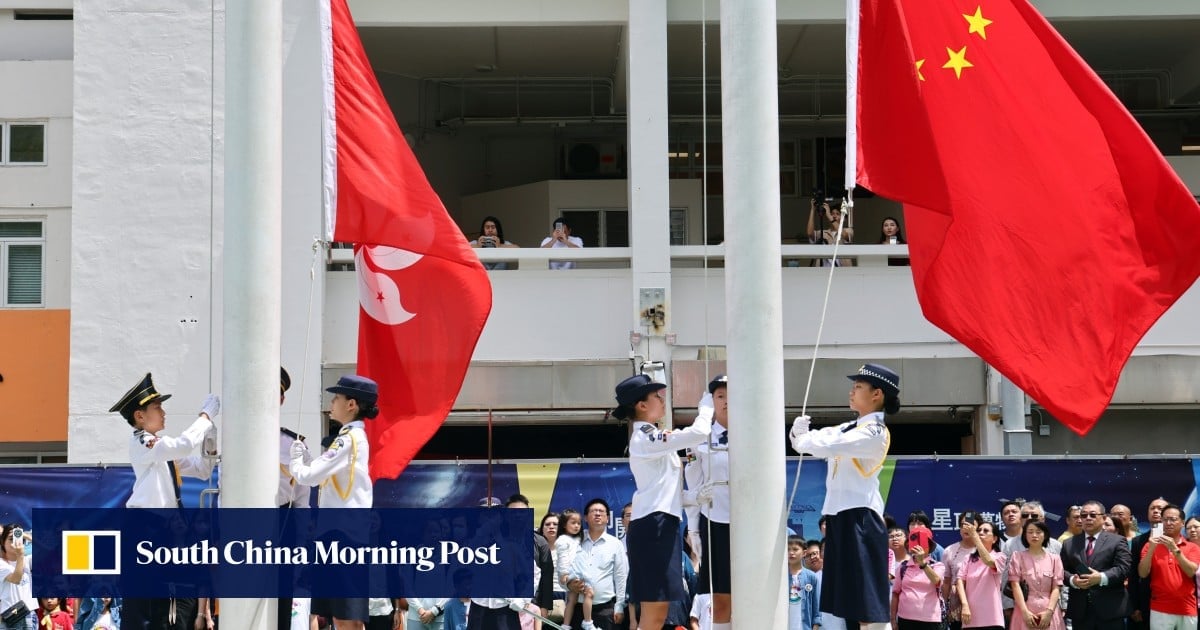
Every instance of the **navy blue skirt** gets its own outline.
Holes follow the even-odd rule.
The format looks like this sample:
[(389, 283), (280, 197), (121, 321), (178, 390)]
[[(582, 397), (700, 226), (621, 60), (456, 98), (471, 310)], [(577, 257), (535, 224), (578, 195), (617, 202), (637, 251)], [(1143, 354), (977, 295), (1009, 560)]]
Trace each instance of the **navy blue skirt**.
[(682, 570), (683, 551), (679, 517), (659, 512), (654, 513), (630, 522), (627, 537), (630, 569), (629, 574), (630, 598), (632, 602), (670, 602), (684, 598)]
[(888, 577), (887, 536), (883, 519), (869, 508), (852, 508), (827, 517), (820, 610), (845, 619), (847, 628), (853, 628), (860, 623), (879, 623), (889, 621), (890, 586)]
[(710, 593), (709, 584), (711, 571), (712, 592), (720, 594), (731, 594), (730, 545), (730, 525), (725, 523), (711, 522), (706, 516), (700, 515), (699, 532), (703, 549), (700, 567), (697, 573), (697, 592), (702, 594)]
[(368, 598), (312, 598), (311, 613), (328, 618), (334, 618), (340, 620), (356, 620), (366, 623), (369, 619)]

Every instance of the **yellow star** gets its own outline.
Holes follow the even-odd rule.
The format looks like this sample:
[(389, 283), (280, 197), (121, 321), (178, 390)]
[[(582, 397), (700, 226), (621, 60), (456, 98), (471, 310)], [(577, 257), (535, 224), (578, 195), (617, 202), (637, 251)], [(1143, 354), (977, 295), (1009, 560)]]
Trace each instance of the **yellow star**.
[(919, 81), (926, 81), (922, 73), (921, 74), (921, 69), (924, 63), (925, 63), (925, 59), (918, 59), (915, 63)]
[(941, 68), (950, 68), (954, 69), (957, 78), (961, 79), (961, 73), (963, 68), (970, 68), (974, 65), (965, 58), (966, 45), (962, 49), (956, 52), (949, 48), (946, 49), (950, 59)]
[(978, 33), (982, 39), (986, 39), (986, 35), (985, 28), (994, 22), (987, 19), (982, 16), (981, 7), (978, 6), (974, 15), (962, 14), (970, 25), (968, 34), (974, 33)]

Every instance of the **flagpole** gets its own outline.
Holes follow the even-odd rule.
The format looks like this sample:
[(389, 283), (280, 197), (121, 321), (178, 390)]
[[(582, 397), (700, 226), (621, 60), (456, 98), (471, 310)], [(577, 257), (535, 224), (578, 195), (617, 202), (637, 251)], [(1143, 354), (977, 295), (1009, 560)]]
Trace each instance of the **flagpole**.
[[(220, 506), (236, 508), (274, 508), (279, 461), (262, 453), (278, 453), (280, 389), (282, 147), (282, 4), (276, 0), (227, 0), (226, 5), (225, 207), (222, 392), (224, 401)], [(229, 630), (270, 630), (276, 626), (275, 599), (221, 599), (221, 625)]]
[(776, 9), (774, 0), (721, 2), (721, 55), (726, 245), (726, 294), (730, 415), (736, 423), (730, 445), (731, 546), (732, 594), (732, 628), (782, 629), (787, 627), (784, 425), (780, 201), (779, 179)]

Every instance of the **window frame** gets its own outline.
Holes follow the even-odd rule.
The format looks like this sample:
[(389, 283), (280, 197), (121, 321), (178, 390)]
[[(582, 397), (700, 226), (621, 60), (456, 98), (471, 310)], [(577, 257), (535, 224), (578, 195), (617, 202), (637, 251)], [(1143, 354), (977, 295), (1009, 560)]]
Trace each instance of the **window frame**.
[[(38, 223), (41, 227), (41, 237), (18, 237), (0, 236), (0, 309), (31, 309), (46, 308), (46, 251), (47, 247), (46, 230), (47, 224), (45, 218), (21, 217), (2, 217), (0, 223)], [(11, 245), (37, 245), (40, 249), (40, 299), (38, 303), (30, 303), (14, 304), (9, 302), (9, 249)]]
[[(46, 166), (48, 162), (49, 145), (48, 140), (48, 119), (37, 119), (25, 120), (11, 119), (0, 121), (0, 166), (9, 167), (31, 167)], [(40, 162), (26, 162), (22, 161), (16, 162), (10, 160), (11, 144), (11, 126), (40, 126), (42, 130), (43, 141), (42, 158)]]

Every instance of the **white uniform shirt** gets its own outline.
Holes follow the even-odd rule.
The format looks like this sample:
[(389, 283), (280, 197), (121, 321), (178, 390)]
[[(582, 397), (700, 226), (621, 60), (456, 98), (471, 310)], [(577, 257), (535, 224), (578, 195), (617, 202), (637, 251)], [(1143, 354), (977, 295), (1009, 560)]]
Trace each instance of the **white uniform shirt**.
[[(552, 261), (548, 264), (550, 269), (573, 269), (577, 264), (573, 261)], [(545, 237), (539, 246), (544, 248), (546, 244), (553, 240), (552, 248), (566, 248), (570, 246), (560, 241), (555, 240), (551, 237)], [(567, 241), (579, 248), (584, 248), (582, 239), (574, 236), (568, 236)]]
[(888, 451), (890, 435), (883, 420), (883, 412), (875, 412), (838, 426), (808, 432), (791, 441), (796, 452), (807, 453), (826, 459), (828, 469), (823, 514), (832, 515), (848, 509), (865, 507), (871, 509), (882, 517), (884, 505), (879, 489), (878, 475)]
[(135, 474), (135, 479), (131, 496), (125, 506), (131, 508), (177, 508), (175, 483), (168, 465), (168, 461), (174, 461), (178, 474), (203, 479), (210, 479), (216, 459), (206, 459), (198, 455), (190, 455), (203, 441), (207, 431), (215, 430), (212, 421), (201, 415), (179, 437), (157, 436), (140, 429), (134, 431), (130, 439), (130, 461)]
[(313, 486), (320, 485), (318, 507), (349, 508), (371, 508), (373, 503), (373, 490), (368, 468), (369, 449), (363, 421), (355, 420), (345, 425), (329, 448), (309, 464), (298, 458), (291, 461), (290, 471), (297, 483)]
[[(728, 430), (722, 425), (714, 423), (710, 435), (706, 441), (690, 450), (696, 458), (686, 465), (685, 474), (689, 491), (696, 492), (703, 485), (714, 484), (712, 504), (701, 506), (698, 511), (711, 521), (726, 524), (730, 523), (730, 512)], [(693, 518), (689, 509), (688, 530), (698, 531), (700, 518)]]
[(295, 438), (280, 431), (280, 472), (275, 503), (278, 506), (288, 505), (294, 508), (310, 508), (311, 486), (296, 482), (289, 469), (290, 459), (290, 449)]
[(659, 511), (680, 517), (682, 508), (681, 487), (682, 462), (675, 451), (702, 444), (711, 432), (711, 408), (703, 409), (691, 426), (681, 430), (664, 431), (649, 423), (641, 421), (635, 421), (629, 447), (631, 471), (635, 479), (636, 489), (632, 501), (632, 519), (635, 520)]

